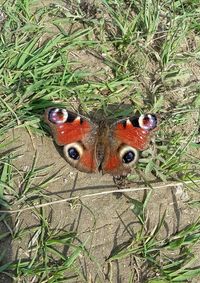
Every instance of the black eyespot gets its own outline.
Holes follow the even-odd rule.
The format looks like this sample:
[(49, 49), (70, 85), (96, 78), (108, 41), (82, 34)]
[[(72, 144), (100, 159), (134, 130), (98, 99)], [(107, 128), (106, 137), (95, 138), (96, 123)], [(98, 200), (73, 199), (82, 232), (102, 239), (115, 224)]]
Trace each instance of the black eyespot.
[(75, 160), (78, 160), (80, 158), (80, 154), (79, 153), (75, 147), (72, 147), (68, 149), (68, 153), (69, 157)]
[(123, 162), (127, 164), (128, 163), (132, 162), (135, 158), (135, 153), (133, 151), (130, 151), (126, 152), (122, 158)]

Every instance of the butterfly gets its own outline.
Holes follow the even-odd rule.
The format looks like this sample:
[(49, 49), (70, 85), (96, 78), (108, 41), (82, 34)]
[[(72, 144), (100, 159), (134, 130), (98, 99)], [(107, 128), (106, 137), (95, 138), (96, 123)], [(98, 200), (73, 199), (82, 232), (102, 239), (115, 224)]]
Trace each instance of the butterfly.
[(56, 144), (63, 147), (63, 155), (67, 162), (72, 166), (83, 172), (92, 173), (100, 171), (104, 174), (107, 173), (116, 176), (125, 176), (130, 173), (133, 165), (138, 160), (139, 152), (147, 148), (149, 144), (151, 133), (157, 126), (157, 117), (153, 114), (140, 115), (139, 117), (132, 117), (119, 120), (109, 126), (104, 122), (101, 122), (99, 125), (94, 123), (89, 119), (81, 115), (62, 108), (51, 107), (45, 110), (45, 121), (49, 126)]

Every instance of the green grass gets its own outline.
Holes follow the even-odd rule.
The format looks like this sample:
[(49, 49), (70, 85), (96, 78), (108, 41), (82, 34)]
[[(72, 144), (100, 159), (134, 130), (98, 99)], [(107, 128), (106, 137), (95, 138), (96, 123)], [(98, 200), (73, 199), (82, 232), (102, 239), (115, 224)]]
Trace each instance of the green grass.
[[(194, 245), (200, 241), (200, 227), (199, 218), (192, 224), (187, 226), (182, 230), (166, 238), (158, 239), (160, 230), (164, 225), (165, 213), (161, 216), (157, 225), (150, 231), (147, 228), (148, 221), (152, 221), (146, 215), (146, 199), (143, 203), (133, 199), (130, 200), (132, 212), (137, 216), (139, 221), (141, 224), (141, 229), (137, 231), (136, 235), (123, 245), (123, 247), (115, 247), (110, 256), (107, 260), (112, 264), (112, 262), (118, 260), (118, 261), (131, 256), (137, 265), (137, 261), (141, 261), (141, 265), (138, 268), (139, 270), (136, 277), (140, 275), (141, 277), (139, 282), (175, 282), (190, 282), (195, 276), (199, 276), (200, 272), (200, 267), (192, 268), (192, 264), (198, 261), (198, 255), (194, 254), (193, 249)], [(141, 274), (145, 274), (144, 278)]]
[[(101, 0), (90, 4), (86, 1), (72, 1), (41, 5), (40, 1), (18, 0), (14, 1), (2, 1), (0, 29), (0, 148), (0, 205), (5, 209), (20, 208), (50, 201), (45, 189), (60, 178), (59, 172), (51, 173), (54, 165), (42, 167), (37, 165), (37, 154), (33, 159), (32, 166), (26, 171), (22, 171), (14, 165), (18, 156), (17, 141), (13, 142), (15, 150), (10, 150), (10, 144), (3, 139), (10, 130), (21, 127), (36, 135), (46, 135), (46, 128), (42, 120), (44, 109), (54, 104), (80, 110), (84, 113), (101, 110), (105, 117), (112, 118), (114, 108), (116, 117), (131, 115), (137, 112), (155, 112), (159, 118), (159, 128), (154, 142), (150, 148), (144, 152), (137, 166), (138, 174), (129, 176), (129, 180), (137, 181), (152, 186), (149, 177), (155, 182), (192, 181), (193, 185), (184, 185), (189, 192), (193, 189), (200, 191), (195, 182), (199, 177), (200, 168), (199, 145), (195, 140), (199, 134), (200, 91), (198, 81), (200, 51), (199, 47), (200, 33), (200, 8), (197, 0), (168, 1), (134, 0)], [(10, 225), (10, 216), (5, 213), (0, 216), (1, 224), (3, 228), (0, 237), (1, 241), (10, 239), (13, 246), (20, 240), (26, 239), (26, 258), (16, 257), (15, 261), (6, 260), (6, 251), (0, 255), (0, 272), (18, 282), (75, 282), (75, 278), (82, 282), (86, 281), (80, 268), (79, 257), (88, 258), (98, 264), (86, 250), (85, 245), (79, 242), (75, 231), (61, 230), (53, 231), (44, 210), (33, 209), (33, 213), (37, 219), (37, 225), (27, 230), (20, 226), (20, 213)], [(132, 200), (134, 206), (133, 211), (139, 218), (141, 227), (122, 250), (114, 250), (108, 260), (111, 265), (113, 261), (121, 262), (121, 258), (133, 257), (139, 259), (139, 277), (134, 273), (128, 276), (130, 282), (136, 282), (143, 272), (141, 267), (144, 263), (150, 270), (145, 282), (189, 282), (199, 274), (199, 267), (193, 267), (200, 259), (195, 259), (193, 251), (199, 242), (199, 220), (165, 239), (159, 239), (165, 216), (164, 215), (153, 231), (149, 231), (145, 226), (147, 219), (148, 203), (152, 201), (150, 195), (147, 201)], [(63, 256), (62, 249), (69, 248), (69, 254)], [(190, 201), (198, 203), (199, 199)]]

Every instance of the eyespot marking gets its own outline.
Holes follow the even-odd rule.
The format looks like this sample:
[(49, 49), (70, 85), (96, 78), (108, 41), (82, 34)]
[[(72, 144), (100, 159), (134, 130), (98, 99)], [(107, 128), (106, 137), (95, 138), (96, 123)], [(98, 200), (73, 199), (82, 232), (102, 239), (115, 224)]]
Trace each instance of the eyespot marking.
[(82, 145), (78, 142), (75, 142), (64, 146), (63, 152), (65, 157), (72, 163), (77, 163), (81, 157), (83, 153), (83, 149)]
[(68, 118), (68, 113), (65, 109), (57, 108), (53, 108), (49, 110), (48, 116), (48, 120), (53, 123), (56, 124), (62, 124), (66, 122)]
[(80, 159), (80, 155), (76, 148), (75, 147), (71, 147), (68, 149), (68, 153), (69, 157), (73, 159), (73, 160), (77, 160)]
[(156, 116), (151, 114), (146, 114), (148, 115), (141, 115), (138, 120), (139, 124), (140, 127), (145, 130), (153, 130), (157, 125), (157, 120)]
[(120, 149), (119, 154), (121, 159), (124, 164), (124, 165), (128, 165), (129, 166), (134, 164), (138, 159), (138, 151), (134, 148), (130, 146), (125, 145)]

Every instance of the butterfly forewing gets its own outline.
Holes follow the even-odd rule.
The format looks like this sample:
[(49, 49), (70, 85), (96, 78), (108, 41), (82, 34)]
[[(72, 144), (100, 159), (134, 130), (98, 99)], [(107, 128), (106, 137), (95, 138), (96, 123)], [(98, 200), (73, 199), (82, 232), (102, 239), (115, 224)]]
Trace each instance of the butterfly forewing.
[(73, 112), (60, 108), (55, 108), (51, 107), (53, 108), (48, 108), (45, 112), (45, 122), (49, 125), (52, 132), (53, 137), (57, 145), (64, 147), (64, 155), (67, 161), (74, 167), (81, 171), (86, 172), (96, 172), (98, 168), (97, 169), (97, 164), (95, 147), (96, 143), (97, 127), (96, 125), (90, 122), (90, 120)]
[[(104, 159), (102, 167), (103, 172), (118, 176), (122, 175), (126, 175), (130, 172), (133, 165), (138, 159), (138, 152), (147, 148), (149, 144), (151, 130), (156, 127), (156, 117), (154, 122), (154, 116), (150, 115), (147, 117), (148, 115), (143, 115), (142, 118), (133, 117), (125, 119), (120, 120), (112, 125), (110, 129), (110, 140), (108, 154)], [(147, 118), (153, 120), (148, 123)], [(144, 119), (146, 119), (144, 124)]]

